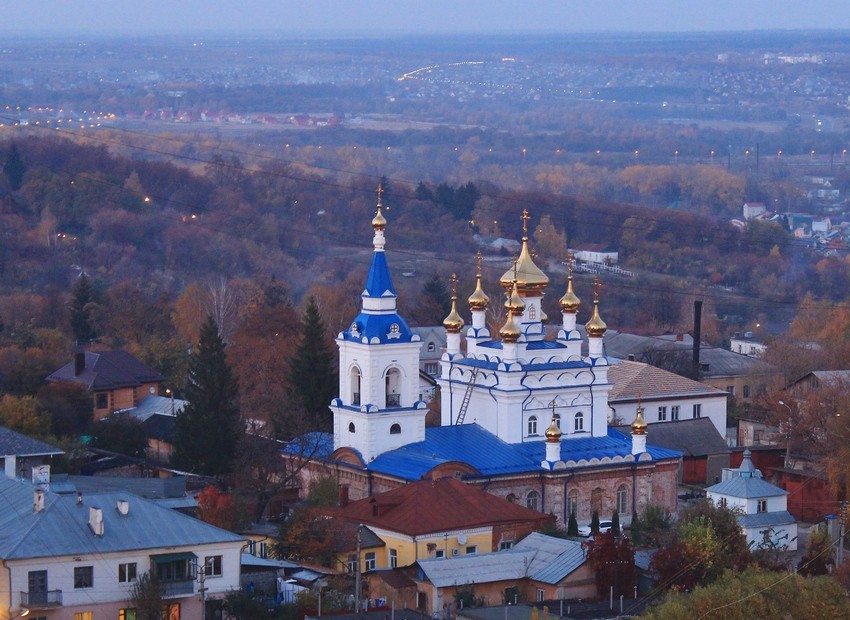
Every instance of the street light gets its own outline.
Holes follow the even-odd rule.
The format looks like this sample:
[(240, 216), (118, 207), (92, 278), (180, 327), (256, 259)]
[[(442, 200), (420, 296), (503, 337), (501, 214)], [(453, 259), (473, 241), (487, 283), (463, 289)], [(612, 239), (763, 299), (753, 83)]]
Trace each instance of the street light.
[(786, 437), (786, 451), (784, 461), (784, 468), (788, 469), (789, 465), (789, 458), (791, 446), (791, 442), (792, 424), (793, 413), (791, 407), (783, 401), (779, 399), (778, 403), (783, 406), (787, 408), (789, 413), (788, 418), (787, 430)]

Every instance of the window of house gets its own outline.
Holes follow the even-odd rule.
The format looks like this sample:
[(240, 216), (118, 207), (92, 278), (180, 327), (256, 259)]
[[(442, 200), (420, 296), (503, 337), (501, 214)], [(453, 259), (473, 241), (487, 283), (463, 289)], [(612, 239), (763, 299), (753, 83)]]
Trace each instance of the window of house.
[(473, 555), (477, 554), (477, 547), (476, 545), (466, 546), (465, 553), (468, 555)]
[(398, 554), (396, 549), (389, 549), (389, 568), (397, 568), (398, 562)]
[(260, 541), (262, 542), (257, 543), (257, 549), (258, 553), (256, 555), (261, 558), (267, 558), (267, 543), (264, 541)]
[(767, 511), (767, 499), (760, 499), (758, 500), (757, 501), (757, 512), (760, 513), (766, 513)]
[(170, 603), (163, 605), (162, 611), (162, 620), (180, 620), (181, 617), (180, 612), (180, 603)]
[(701, 404), (694, 404), (693, 407), (693, 418), (700, 418), (701, 416)]
[(770, 528), (766, 529), (761, 531), (761, 532), (763, 536), (763, 542), (766, 544), (770, 544), (771, 540), (771, 532)]
[(444, 558), (445, 556), (445, 550), (443, 549), (439, 549), (435, 551), (435, 558), (440, 559)]
[(136, 620), (137, 616), (136, 615), (136, 608), (127, 608), (125, 609), (119, 609), (118, 616), (118, 620)]
[(658, 421), (666, 421), (667, 419), (667, 407), (665, 406), (659, 406), (658, 409)]
[(357, 564), (357, 558), (356, 554), (349, 554), (347, 558), (347, 562), (346, 563), (348, 572), (353, 574), (356, 572)]
[(545, 599), (545, 590), (538, 588), (536, 590), (536, 598), (537, 602), (543, 602)]
[(390, 434), (401, 434), (401, 428), (400, 424), (396, 423), (390, 427)]
[(722, 508), (726, 508), (727, 506), (727, 499), (725, 498), (721, 498), (719, 503)]
[(222, 576), (222, 555), (216, 555), (214, 556), (206, 556), (204, 561), (205, 573), (206, 576), (215, 576), (219, 577)]
[(96, 409), (104, 409), (108, 407), (108, 393), (96, 393)]
[(727, 387), (726, 385), (726, 390), (729, 395), (734, 396), (735, 394), (735, 386), (733, 385), (728, 385)]
[(93, 620), (93, 612), (89, 611), (82, 612), (74, 612), (74, 620)]
[(534, 510), (538, 510), (539, 497), (539, 493), (536, 491), (530, 491), (526, 497), (526, 505), (529, 509)]
[(511, 549), (513, 547), (514, 541), (512, 540), (502, 540), (504, 541), (500, 541), (499, 548), (500, 551)]
[(425, 373), (432, 375), (437, 375), (439, 368), (439, 364), (435, 362), (430, 362), (425, 364)]
[(743, 388), (743, 397), (746, 398), (750, 398), (750, 386), (748, 385), (744, 385)]
[(528, 419), (528, 435), (537, 435), (537, 416), (530, 416)]
[(578, 412), (575, 416), (574, 423), (574, 428), (575, 432), (579, 432), (584, 430), (584, 417), (582, 412)]
[(679, 419), (680, 406), (676, 405), (675, 406), (671, 406), (670, 415), (670, 419), (673, 421), (678, 421)]
[(620, 514), (627, 514), (628, 510), (628, 489), (626, 485), (621, 485), (617, 490), (617, 509)]
[(93, 566), (81, 566), (74, 568), (74, 589), (93, 588)]
[(349, 433), (355, 433), (355, 426), (353, 422), (350, 422), (348, 426), (348, 429)]
[(571, 489), (568, 494), (567, 507), (567, 518), (569, 518), (569, 515), (577, 515), (578, 507), (578, 489)]
[(376, 569), (376, 552), (367, 552), (364, 559), (365, 569), (367, 571)]
[(118, 578), (119, 582), (124, 583), (134, 581), (137, 577), (137, 563), (120, 563), (118, 570)]

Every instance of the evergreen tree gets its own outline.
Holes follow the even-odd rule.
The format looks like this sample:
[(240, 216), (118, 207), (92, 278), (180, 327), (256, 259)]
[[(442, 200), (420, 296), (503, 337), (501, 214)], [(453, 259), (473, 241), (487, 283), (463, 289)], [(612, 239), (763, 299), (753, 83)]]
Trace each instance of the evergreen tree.
[(592, 517), (590, 526), (591, 534), (598, 534), (600, 530), (600, 521), (598, 511), (594, 510), (592, 513)]
[(71, 327), (75, 340), (80, 344), (91, 342), (97, 335), (92, 323), (91, 315), (94, 298), (94, 292), (91, 281), (83, 271), (77, 279), (73, 286), (70, 306), (71, 318)]
[(311, 295), (302, 315), (300, 335), (297, 350), (290, 360), (287, 379), (293, 398), (317, 423), (318, 429), (328, 431), (332, 430), (332, 416), (329, 406), (331, 399), (335, 397), (338, 390), (338, 380), (335, 365), (335, 356), (330, 348), (324, 324), (315, 299)]
[(19, 152), (15, 143), (12, 143), (7, 153), (3, 167), (3, 171), (9, 182), (9, 186), (12, 191), (16, 191), (20, 189), (26, 169)]
[(569, 517), (567, 529), (567, 535), (573, 537), (579, 536), (577, 521), (575, 513), (571, 512)]
[(236, 447), (242, 432), (238, 402), (238, 385), (226, 358), (225, 346), (214, 319), (210, 316), (201, 328), (198, 347), (190, 358), (188, 380), (185, 392), (187, 404), (177, 416), (172, 459), (173, 466), (184, 470), (207, 475), (221, 475), (231, 471)]
[(621, 532), (619, 513), (618, 510), (614, 509), (612, 517), (612, 524), (610, 530), (614, 537), (619, 537)]

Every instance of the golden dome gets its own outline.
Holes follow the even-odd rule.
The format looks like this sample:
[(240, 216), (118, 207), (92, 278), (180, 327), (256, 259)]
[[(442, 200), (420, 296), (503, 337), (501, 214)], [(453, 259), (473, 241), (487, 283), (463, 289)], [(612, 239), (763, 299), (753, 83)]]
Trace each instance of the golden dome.
[(636, 415), (635, 420), (631, 423), (632, 435), (646, 435), (647, 431), (647, 424), (645, 421), (643, 414), (643, 408), (639, 406)]
[(525, 303), (519, 295), (516, 281), (514, 281), (510, 296), (507, 299), (504, 306), (512, 316), (522, 316), (526, 306)]
[(598, 282), (596, 283), (597, 289), (594, 293), (594, 305), (593, 314), (591, 318), (585, 326), (589, 337), (596, 338), (601, 338), (607, 330), (607, 324), (602, 319), (599, 313)]
[(548, 428), (546, 429), (545, 434), (547, 441), (554, 443), (559, 441), (562, 435), (562, 431), (558, 426), (555, 418), (553, 414), (551, 422)]
[(535, 265), (528, 247), (527, 222), (529, 218), (527, 210), (523, 210), (523, 234), (521, 251), (514, 267), (506, 272), (499, 281), (507, 289), (515, 280), (521, 292), (537, 291), (545, 289), (550, 279)]
[(517, 326), (511, 313), (509, 312), (505, 323), (500, 330), (500, 335), (503, 340), (508, 343), (513, 343), (517, 342), (521, 334), (520, 330)]
[(382, 196), (383, 190), (381, 184), (379, 184), (377, 190), (377, 207), (376, 214), (372, 221), (373, 228), (377, 231), (381, 231), (385, 229), (387, 222), (381, 211), (382, 207)]
[(580, 299), (575, 294), (573, 290), (573, 278), (571, 272), (568, 277), (568, 281), (566, 293), (564, 295), (559, 301), (562, 313), (576, 314), (580, 306)]
[(444, 319), (443, 324), (447, 332), (452, 334), (459, 333), (464, 323), (462, 317), (458, 314), (456, 305), (457, 297), (456, 293), (457, 289), (457, 279), (456, 274), (453, 273), (451, 278), (452, 286), (452, 291), (451, 302), (452, 300), (451, 310), (448, 316)]
[(476, 287), (473, 293), (469, 296), (468, 301), (470, 307), (472, 311), (482, 311), (486, 309), (489, 302), (489, 298), (483, 290), (481, 283), (481, 255), (479, 251), (476, 258), (477, 262)]

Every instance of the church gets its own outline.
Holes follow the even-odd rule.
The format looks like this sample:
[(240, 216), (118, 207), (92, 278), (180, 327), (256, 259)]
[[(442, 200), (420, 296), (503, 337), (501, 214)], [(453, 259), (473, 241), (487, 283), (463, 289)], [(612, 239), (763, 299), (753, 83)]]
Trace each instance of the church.
[(560, 302), (561, 322), (556, 338), (547, 339), (541, 302), (550, 280), (535, 263), (528, 246), (528, 212), (523, 212), (523, 235), (520, 256), (499, 281), (505, 291), (505, 321), (496, 334), (491, 334), (484, 318), (491, 300), (482, 288), (479, 259), (475, 292), (468, 299), (471, 323), (464, 332), (465, 321), (459, 312), (454, 276), (451, 312), (443, 322), (448, 342), (441, 359), (440, 389), (441, 425), (426, 426), (427, 404), (419, 399), (419, 368), (420, 340), (397, 311), (397, 298), (386, 257), (387, 219), (383, 216), (379, 189), (374, 220), (373, 254), (359, 313), (336, 339), (339, 349), (339, 395), (330, 403), (334, 421), (332, 446), (328, 436), (325, 450), (302, 470), (305, 481), (332, 474), (351, 499), (359, 499), (418, 480), (452, 477), (529, 508), (555, 515), (562, 527), (573, 512), (580, 523), (590, 521), (593, 511), (608, 519), (616, 508), (625, 523), (651, 503), (675, 512), (677, 471), (682, 453), (648, 444), (647, 427), (640, 408), (628, 435), (608, 425), (609, 363), (602, 344), (607, 327), (600, 314), (598, 291), (594, 295), (592, 319), (587, 323), (587, 356), (576, 323), (580, 302), (573, 289), (572, 273)]

